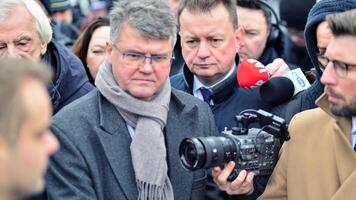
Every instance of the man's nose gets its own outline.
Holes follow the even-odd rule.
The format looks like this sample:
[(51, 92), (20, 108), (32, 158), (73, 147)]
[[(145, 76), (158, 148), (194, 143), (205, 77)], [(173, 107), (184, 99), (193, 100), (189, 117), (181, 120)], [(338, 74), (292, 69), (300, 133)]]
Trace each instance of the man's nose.
[(6, 49), (4, 55), (6, 56), (4, 57), (14, 58), (18, 58), (22, 57), (18, 54), (16, 49), (14, 45), (8, 45)]
[(140, 68), (141, 71), (150, 72), (154, 71), (153, 70), (153, 62), (151, 57), (145, 57), (145, 58)]
[(200, 42), (198, 49), (197, 55), (201, 58), (205, 58), (209, 57), (210, 53), (209, 46), (207, 42), (201, 41), (203, 42)]
[(337, 76), (333, 66), (330, 66), (334, 64), (331, 62), (329, 62), (326, 67), (325, 70), (324, 70), (320, 80), (322, 84), (327, 85), (333, 85), (337, 84), (337, 79), (336, 75)]

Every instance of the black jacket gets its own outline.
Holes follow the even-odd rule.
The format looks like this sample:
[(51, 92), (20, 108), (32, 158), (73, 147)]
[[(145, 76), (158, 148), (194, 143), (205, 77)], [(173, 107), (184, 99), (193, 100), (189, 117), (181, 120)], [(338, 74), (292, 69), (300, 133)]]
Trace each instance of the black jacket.
[(62, 45), (55, 42), (50, 42), (47, 47), (47, 52), (43, 56), (41, 60), (51, 66), (54, 73), (52, 81), (49, 85), (48, 88), (49, 93), (52, 100), (53, 110), (53, 115), (57, 112), (63, 107), (78, 98), (86, 94), (94, 88), (89, 82), (83, 66), (81, 62), (72, 52)]
[(284, 27), (278, 26), (278, 38), (277, 38), (273, 41), (268, 41), (264, 50), (262, 54), (258, 60), (263, 64), (266, 66), (268, 64), (272, 63), (274, 59), (279, 58), (286, 60), (288, 55), (288, 37), (284, 31), (281, 29)]
[[(226, 128), (229, 129), (236, 126), (235, 116), (241, 112), (247, 109), (262, 109), (268, 111), (272, 108), (269, 104), (263, 102), (260, 97), (258, 88), (250, 89), (246, 89), (239, 87), (236, 77), (236, 71), (230, 77), (216, 87), (213, 88), (213, 93), (212, 98), (215, 105), (211, 108), (214, 114), (215, 122), (217, 127), (220, 132)], [(174, 88), (193, 94), (193, 75), (187, 67), (186, 64), (183, 69), (183, 72), (171, 77), (171, 84)], [(255, 199), (263, 192), (269, 177), (264, 176), (262, 177), (256, 177), (254, 180), (254, 185), (255, 189), (253, 194), (248, 196), (244, 195), (238, 195), (228, 196), (225, 192), (221, 192), (220, 198), (227, 199)], [(239, 63), (238, 54), (236, 57), (236, 63)]]

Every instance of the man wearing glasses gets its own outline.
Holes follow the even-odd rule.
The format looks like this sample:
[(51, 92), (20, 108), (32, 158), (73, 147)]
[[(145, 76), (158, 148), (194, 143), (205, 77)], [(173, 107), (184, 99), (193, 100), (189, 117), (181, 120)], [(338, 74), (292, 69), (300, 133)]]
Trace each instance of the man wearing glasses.
[(111, 42), (107, 44), (106, 58), (98, 73), (95, 82), (97, 89), (64, 109), (54, 117), (52, 129), (61, 144), (61, 149), (51, 160), (47, 177), (48, 183), (47, 187), (49, 199), (95, 199), (106, 200), (117, 199), (121, 200), (130, 199), (162, 199), (167, 200), (206, 199), (205, 194), (207, 183), (211, 184), (209, 188), (217, 189), (210, 177), (209, 181), (206, 170), (198, 170), (194, 172), (188, 172), (181, 165), (178, 152), (180, 143), (184, 138), (208, 136), (217, 134), (212, 113), (208, 105), (192, 96), (171, 88), (169, 79), (169, 75), (173, 49), (176, 38), (176, 26), (175, 19), (169, 8), (163, 0), (121, 0), (114, 5), (110, 14), (111, 30), (110, 36)]
[(291, 140), (285, 143), (282, 149), (280, 158), (267, 186), (265, 193), (259, 199), (305, 199), (322, 200), (326, 199), (339, 200), (354, 199), (356, 195), (355, 187), (356, 183), (356, 95), (356, 59), (355, 55), (356, 49), (356, 9), (352, 10), (327, 16), (326, 19), (333, 35), (327, 47), (325, 54), (318, 56), (319, 63), (320, 67), (323, 71), (321, 81), (325, 86), (325, 92), (317, 101), (319, 108), (303, 112), (295, 116), (290, 123)]

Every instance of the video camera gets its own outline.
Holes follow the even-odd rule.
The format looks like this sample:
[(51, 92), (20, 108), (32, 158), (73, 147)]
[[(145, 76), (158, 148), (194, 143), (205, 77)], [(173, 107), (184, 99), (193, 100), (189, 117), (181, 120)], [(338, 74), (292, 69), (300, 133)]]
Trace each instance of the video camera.
[[(217, 136), (185, 138), (180, 144), (179, 151), (181, 162), (184, 168), (191, 171), (204, 168), (206, 169), (211, 167), (223, 165), (229, 161), (235, 161), (236, 165), (234, 170), (230, 175), (228, 179), (230, 181), (234, 180), (242, 169), (253, 172), (257, 175), (267, 175), (271, 174), (277, 161), (279, 151), (282, 142), (290, 139), (285, 120), (279, 117), (262, 110), (246, 110), (236, 116), (237, 123), (240, 127), (234, 127), (230, 130), (224, 130), (222, 136)], [(262, 128), (248, 128), (251, 123), (259, 123)]]

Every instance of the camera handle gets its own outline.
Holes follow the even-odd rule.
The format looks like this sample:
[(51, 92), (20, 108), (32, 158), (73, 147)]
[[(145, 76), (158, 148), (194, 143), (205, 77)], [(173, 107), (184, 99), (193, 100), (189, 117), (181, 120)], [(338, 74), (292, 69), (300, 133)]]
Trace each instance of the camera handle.
[(243, 134), (248, 134), (249, 126), (252, 123), (258, 122), (261, 126), (266, 128), (266, 131), (278, 138), (282, 141), (288, 141), (290, 138), (288, 130), (288, 127), (284, 119), (260, 109), (258, 110), (248, 109), (243, 111), (238, 115), (236, 116), (235, 117), (238, 125), (240, 125), (239, 130), (240, 131), (234, 132), (242, 135)]

